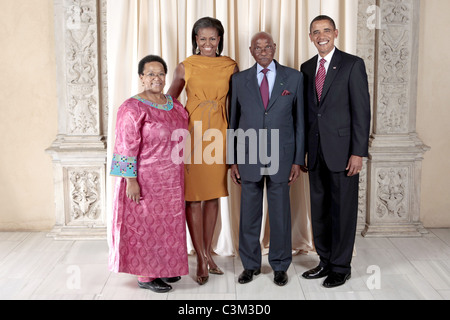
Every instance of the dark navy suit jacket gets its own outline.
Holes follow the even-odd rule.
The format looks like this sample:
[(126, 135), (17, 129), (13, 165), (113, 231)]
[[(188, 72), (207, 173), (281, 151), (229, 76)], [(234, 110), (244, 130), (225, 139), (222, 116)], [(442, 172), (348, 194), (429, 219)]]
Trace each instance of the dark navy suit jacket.
[(318, 101), (315, 84), (318, 55), (303, 64), (300, 69), (305, 78), (305, 112), (307, 137), (306, 150), (308, 157), (308, 166), (311, 170), (315, 165), (320, 146), (325, 161), (330, 171), (335, 172), (343, 172), (346, 168), (351, 155), (367, 157), (370, 131), (371, 111), (367, 75), (364, 61), (360, 58), (343, 52), (336, 49), (329, 66), (320, 103)]

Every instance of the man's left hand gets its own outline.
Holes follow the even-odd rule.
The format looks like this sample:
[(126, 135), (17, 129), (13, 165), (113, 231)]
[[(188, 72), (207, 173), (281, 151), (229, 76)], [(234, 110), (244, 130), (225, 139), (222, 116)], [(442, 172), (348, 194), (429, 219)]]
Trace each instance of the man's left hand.
[(361, 173), (363, 166), (363, 158), (359, 156), (356, 156), (352, 155), (349, 160), (348, 165), (346, 169), (348, 172), (348, 174), (347, 174), (349, 177), (357, 175)]
[(300, 175), (301, 169), (300, 170), (300, 165), (295, 165), (295, 163), (292, 167), (289, 179), (289, 186), (293, 185)]

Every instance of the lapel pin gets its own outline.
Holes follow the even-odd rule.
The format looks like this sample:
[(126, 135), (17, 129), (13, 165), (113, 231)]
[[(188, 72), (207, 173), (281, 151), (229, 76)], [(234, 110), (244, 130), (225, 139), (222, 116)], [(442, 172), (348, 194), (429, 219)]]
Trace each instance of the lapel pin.
[(333, 70), (336, 70), (337, 68), (338, 67), (333, 67)]

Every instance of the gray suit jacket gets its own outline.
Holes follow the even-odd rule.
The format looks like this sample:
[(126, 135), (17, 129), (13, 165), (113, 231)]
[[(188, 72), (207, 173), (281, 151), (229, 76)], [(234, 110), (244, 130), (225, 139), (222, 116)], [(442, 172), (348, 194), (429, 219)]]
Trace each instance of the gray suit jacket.
[(232, 78), (231, 106), (229, 124), (228, 147), (228, 164), (239, 164), (239, 169), (242, 181), (259, 182), (263, 175), (270, 175), (272, 180), (276, 183), (288, 182), (292, 164), (305, 165), (305, 157), (303, 76), (299, 71), (281, 65), (275, 61), (277, 72), (276, 79), (267, 110), (264, 108), (257, 80), (257, 64), (249, 69), (236, 74)]

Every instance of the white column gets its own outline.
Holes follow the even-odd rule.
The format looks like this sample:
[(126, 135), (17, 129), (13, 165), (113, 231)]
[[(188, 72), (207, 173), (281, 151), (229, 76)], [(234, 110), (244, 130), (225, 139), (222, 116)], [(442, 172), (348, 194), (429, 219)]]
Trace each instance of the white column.
[(106, 161), (107, 106), (106, 38), (106, 1), (86, 0), (54, 0), (55, 16), (55, 39), (57, 56), (58, 123), (58, 137), (47, 151), (53, 158), (56, 214), (56, 223), (50, 235), (58, 239), (87, 239), (106, 238), (105, 187)]
[[(366, 225), (363, 232), (364, 236), (400, 237), (405, 236), (420, 236), (426, 232), (420, 221), (420, 192), (423, 155), (429, 149), (419, 138), (416, 132), (419, 19), (420, 0), (377, 0), (369, 14), (360, 10), (360, 14), (368, 14), (368, 24), (375, 28), (373, 46), (366, 42), (365, 33), (371, 38), (372, 33), (367, 26), (361, 26), (359, 41), (369, 63), (368, 69), (373, 73), (369, 76), (373, 82), (372, 92), (373, 98), (373, 126), (370, 147), (370, 156), (367, 164)], [(366, 3), (371, 1), (360, 1)]]

